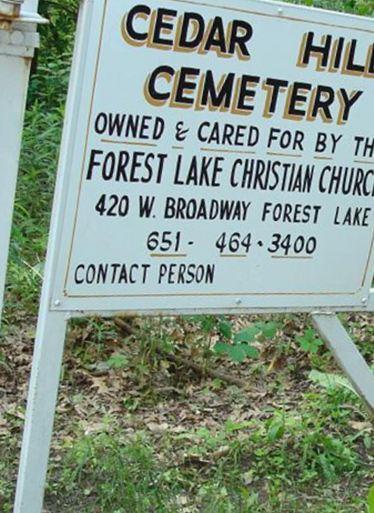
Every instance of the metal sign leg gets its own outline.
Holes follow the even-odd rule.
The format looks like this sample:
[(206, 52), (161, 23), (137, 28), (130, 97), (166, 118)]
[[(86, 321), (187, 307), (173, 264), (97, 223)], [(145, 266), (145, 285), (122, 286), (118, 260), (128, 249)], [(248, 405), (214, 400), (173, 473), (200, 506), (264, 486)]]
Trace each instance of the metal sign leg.
[(65, 337), (66, 329), (66, 317), (61, 313), (48, 312), (40, 315), (35, 345), (35, 350), (32, 368), (24, 434), (15, 503), (14, 513), (41, 513), (42, 508), (49, 453), (58, 389)]
[(331, 313), (316, 313), (312, 315), (314, 325), (320, 334), (333, 353), (335, 358), (357, 391), (367, 404), (372, 414), (374, 414), (374, 375), (363, 357), (336, 315)]

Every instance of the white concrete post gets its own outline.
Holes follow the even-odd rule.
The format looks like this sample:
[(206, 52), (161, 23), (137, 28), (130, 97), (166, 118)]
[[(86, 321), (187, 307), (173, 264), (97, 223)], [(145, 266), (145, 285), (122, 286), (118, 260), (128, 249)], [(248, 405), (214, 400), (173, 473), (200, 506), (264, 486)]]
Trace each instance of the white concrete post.
[[(0, 320), (3, 303), (3, 298), (14, 200), (18, 169), (25, 104), (28, 84), (30, 65), (34, 50), (38, 46), (39, 40), (35, 24), (43, 20), (35, 13), (20, 10), (23, 0), (0, 0), (0, 145), (0, 288)], [(33, 0), (26, 0), (25, 6), (37, 8), (37, 2)]]

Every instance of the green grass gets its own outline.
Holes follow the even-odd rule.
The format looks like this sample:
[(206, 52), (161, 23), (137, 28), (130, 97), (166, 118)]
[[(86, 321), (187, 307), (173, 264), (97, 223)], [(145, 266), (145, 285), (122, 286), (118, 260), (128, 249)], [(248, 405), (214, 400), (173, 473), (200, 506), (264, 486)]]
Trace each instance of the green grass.
[[(373, 479), (372, 465), (374, 457), (372, 431), (365, 409), (354, 393), (344, 387), (332, 386), (327, 389), (309, 385), (304, 392), (297, 391), (295, 371), (287, 365), (282, 372), (267, 376), (263, 366), (256, 379), (249, 374), (255, 388), (266, 378), (265, 398), (253, 398), (249, 391), (217, 384), (213, 381), (198, 383), (179, 377), (180, 402), (159, 392), (160, 376), (169, 386), (173, 379), (163, 360), (158, 360), (138, 341), (125, 345), (112, 342), (118, 337), (110, 322), (78, 321), (70, 333), (63, 376), (63, 408), (58, 414), (49, 472), (46, 499), (48, 513), (67, 511), (71, 513), (250, 513), (366, 513), (366, 498)], [(17, 433), (22, 423), (22, 407), (6, 415), (11, 434), (4, 436), (0, 428), (0, 512), (10, 513), (14, 482), (8, 478), (16, 469)], [(112, 366), (103, 384), (114, 391), (107, 397), (96, 396), (90, 385), (79, 382), (89, 369), (105, 371), (105, 364)], [(326, 353), (312, 355), (316, 366), (326, 366)], [(187, 423), (179, 419), (179, 408), (193, 418)], [(151, 422), (167, 422), (160, 430), (149, 427)], [(234, 419), (251, 409), (254, 413), (244, 420)], [(153, 329), (158, 321), (149, 321), (144, 328), (145, 338), (153, 322)], [(124, 380), (128, 383), (126, 389), (113, 395)], [(168, 328), (187, 330), (168, 320)], [(225, 405), (217, 420), (216, 403)], [(295, 358), (295, 349), (286, 348), (289, 359)], [(211, 404), (212, 408), (201, 418), (199, 412)], [(169, 406), (178, 410), (164, 419)], [(190, 386), (194, 387), (193, 396), (187, 391)]]
[[(300, 410), (289, 412), (274, 411), (265, 422), (256, 420), (236, 424), (229, 420), (218, 431), (205, 428), (182, 430), (179, 434), (166, 433), (156, 440), (140, 431), (135, 435), (125, 435), (109, 421), (100, 433), (78, 437), (65, 451), (61, 475), (49, 490), (48, 499), (51, 504), (59, 501), (61, 508), (74, 508), (78, 503), (82, 512), (129, 513), (200, 511), (207, 513), (297, 513), (301, 511), (317, 513), (365, 512), (367, 485), (362, 485), (368, 470), (353, 446), (352, 436), (346, 432), (348, 413), (336, 407), (348, 397), (339, 392), (330, 395), (324, 405), (316, 394), (308, 397)], [(334, 424), (335, 434), (328, 433), (326, 428), (331, 412), (335, 412)], [(339, 485), (342, 479), (347, 483), (346, 490)]]

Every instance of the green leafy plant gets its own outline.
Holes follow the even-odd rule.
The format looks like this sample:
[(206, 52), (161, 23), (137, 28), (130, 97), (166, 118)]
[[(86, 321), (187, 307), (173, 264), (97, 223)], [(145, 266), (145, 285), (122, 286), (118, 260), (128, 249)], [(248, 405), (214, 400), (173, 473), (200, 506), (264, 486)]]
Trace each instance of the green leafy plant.
[(358, 396), (357, 392), (351, 384), (348, 379), (336, 374), (324, 373), (314, 370), (312, 370), (309, 375), (309, 379), (314, 382), (327, 389), (345, 388), (346, 389)]
[(296, 339), (300, 346), (303, 351), (313, 354), (317, 354), (319, 347), (323, 345), (323, 341), (316, 336), (315, 332), (311, 327), (304, 332), (302, 336), (296, 338)]
[(274, 442), (281, 439), (284, 435), (286, 426), (285, 425), (285, 421), (284, 417), (279, 415), (276, 415), (268, 421), (267, 426), (267, 437), (269, 442)]
[(370, 489), (369, 491), (368, 498), (368, 513), (374, 513), (374, 484)]
[(221, 321), (218, 326), (219, 332), (223, 339), (214, 346), (214, 351), (220, 355), (224, 354), (228, 355), (231, 360), (237, 363), (243, 363), (248, 358), (258, 358), (260, 353), (258, 349), (252, 344), (256, 341), (261, 341), (261, 339), (270, 339), (274, 337), (278, 329), (278, 324), (274, 322), (264, 323), (257, 323), (245, 328), (234, 334), (232, 329), (232, 325), (227, 321)]
[(121, 369), (125, 368), (128, 364), (128, 358), (123, 354), (119, 353), (115, 353), (106, 362), (108, 366), (112, 369)]

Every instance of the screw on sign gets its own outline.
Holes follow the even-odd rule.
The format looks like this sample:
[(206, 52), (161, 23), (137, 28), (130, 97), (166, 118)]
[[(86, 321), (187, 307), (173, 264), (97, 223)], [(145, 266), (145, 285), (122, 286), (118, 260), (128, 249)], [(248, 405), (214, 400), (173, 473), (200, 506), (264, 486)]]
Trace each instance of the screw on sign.
[[(150, 2), (97, 0), (82, 2), (66, 117), (39, 318), (15, 508), (15, 513), (41, 513), (42, 502), (67, 319), (92, 314), (111, 316), (120, 311), (152, 314), (309, 312), (323, 338), (369, 407), (374, 410), (374, 376), (336, 316), (337, 311), (374, 311), (374, 299), (371, 289), (374, 265), (374, 212), (370, 206), (374, 192), (374, 158), (372, 80), (374, 75), (373, 20), (291, 5), (250, 0), (189, 2), (166, 0), (160, 8)], [(279, 45), (279, 33), (288, 35)]]

